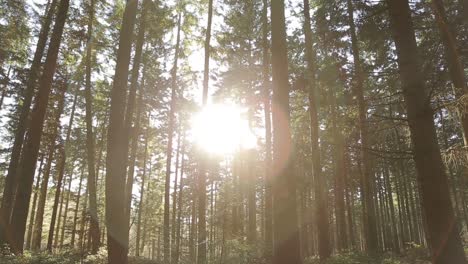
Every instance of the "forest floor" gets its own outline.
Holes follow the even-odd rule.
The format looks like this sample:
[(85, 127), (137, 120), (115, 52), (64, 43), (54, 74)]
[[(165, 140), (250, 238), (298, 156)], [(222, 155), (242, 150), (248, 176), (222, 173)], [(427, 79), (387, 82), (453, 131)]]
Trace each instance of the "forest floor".
[[(28, 251), (21, 256), (6, 255), (0, 256), (0, 263), (5, 264), (27, 264), (31, 263), (52, 264), (60, 263), (61, 264), (73, 264), (77, 263), (88, 264), (103, 264), (107, 263), (107, 253), (105, 250), (101, 250), (97, 255), (88, 255), (84, 256), (74, 251), (64, 251), (66, 250), (54, 254), (50, 254), (45, 252), (39, 253), (32, 253)], [(372, 258), (361, 253), (357, 252), (352, 252), (336, 255), (330, 258), (325, 264), (358, 264), (362, 263), (367, 264), (430, 264), (426, 249), (420, 248), (414, 248), (400, 255), (391, 254), (387, 253), (377, 258)], [(159, 264), (162, 262), (153, 261), (143, 258), (129, 257), (129, 264)], [(311, 258), (305, 261), (304, 264), (317, 264), (319, 263), (318, 259)], [(248, 263), (244, 259), (237, 262), (236, 264)], [(189, 262), (181, 260), (179, 264), (189, 264)], [(265, 262), (261, 261), (257, 264), (265, 264)], [(222, 263), (225, 264), (231, 264), (232, 259), (229, 263)]]
[[(427, 249), (420, 247), (414, 247), (401, 254), (385, 253), (377, 257), (370, 257), (360, 252), (351, 252), (333, 255), (329, 260), (324, 263), (319, 261), (316, 257), (305, 260), (304, 264), (381, 264), (431, 264)], [(27, 251), (21, 256), (15, 256), (11, 254), (4, 254), (0, 255), (0, 264), (28, 264), (32, 263), (49, 264), (103, 264), (107, 263), (107, 251), (103, 248), (95, 255), (85, 255), (81, 254), (76, 251), (67, 250), (63, 250), (55, 254), (51, 254), (47, 252), (35, 253)], [(129, 257), (129, 264), (162, 264), (162, 262), (151, 260), (145, 258)], [(241, 258), (236, 260), (232, 259), (226, 261), (222, 264), (244, 264), (251, 263), (244, 258)], [(178, 264), (192, 264), (187, 260), (181, 260)], [(254, 264), (267, 264), (261, 260)], [(465, 252), (468, 254), (468, 248), (465, 248)], [(219, 264), (219, 261), (214, 262)]]

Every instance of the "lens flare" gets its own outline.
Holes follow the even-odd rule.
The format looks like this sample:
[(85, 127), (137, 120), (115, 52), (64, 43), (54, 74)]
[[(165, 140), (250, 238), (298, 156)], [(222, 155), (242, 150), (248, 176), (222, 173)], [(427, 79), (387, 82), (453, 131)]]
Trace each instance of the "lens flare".
[(231, 154), (240, 149), (251, 149), (256, 147), (257, 139), (249, 127), (248, 121), (245, 117), (245, 110), (235, 105), (221, 104), (213, 104), (204, 108), (192, 118), (192, 129), (195, 142), (202, 148), (211, 153), (220, 154)]

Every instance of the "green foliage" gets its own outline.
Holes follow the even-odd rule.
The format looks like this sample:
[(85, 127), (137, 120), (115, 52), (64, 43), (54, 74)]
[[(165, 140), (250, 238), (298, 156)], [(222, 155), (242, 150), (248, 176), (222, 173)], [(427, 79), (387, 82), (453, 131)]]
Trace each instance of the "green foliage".
[(56, 255), (50, 254), (46, 251), (38, 253), (34, 253), (27, 251), (22, 255), (18, 256), (8, 253), (4, 250), (2, 253), (7, 253), (1, 256), (0, 257), (0, 263), (9, 264), (27, 264), (31, 263), (52, 264), (71, 264), (80, 262), (81, 256), (75, 251), (63, 251)]
[(260, 264), (263, 262), (258, 252), (259, 252), (257, 248), (250, 245), (245, 242), (238, 239), (227, 240), (225, 246), (226, 254), (221, 263), (230, 264), (256, 263)]
[(427, 258), (427, 251), (421, 247), (411, 247), (403, 256), (399, 256), (392, 254), (386, 254), (376, 257), (372, 257), (361, 252), (350, 252), (338, 254), (333, 256), (325, 262), (321, 262), (317, 257), (313, 257), (308, 259), (303, 263), (308, 264), (412, 264), (416, 263), (421, 264), (428, 264), (431, 262)]

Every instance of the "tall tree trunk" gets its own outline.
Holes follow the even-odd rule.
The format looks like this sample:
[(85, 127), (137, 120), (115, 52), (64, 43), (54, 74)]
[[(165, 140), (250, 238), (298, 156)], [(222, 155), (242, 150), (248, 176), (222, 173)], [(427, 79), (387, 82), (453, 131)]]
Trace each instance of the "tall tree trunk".
[(376, 222), (372, 188), (374, 179), (370, 162), (369, 145), (368, 131), (366, 114), (367, 112), (367, 108), (364, 95), (364, 77), (361, 62), (359, 45), (355, 27), (354, 16), (354, 10), (352, 1), (348, 0), (347, 5), (348, 17), (350, 29), (352, 52), (354, 64), (354, 90), (357, 97), (359, 113), (359, 125), (361, 144), (361, 148), (362, 172), (363, 180), (362, 193), (365, 211), (363, 215), (364, 232), (367, 251), (372, 254), (376, 253), (378, 249), (378, 243)]
[(57, 209), (61, 193), (63, 178), (65, 170), (66, 160), (66, 148), (69, 144), (72, 127), (73, 123), (77, 100), (78, 94), (78, 89), (76, 89), (73, 103), (70, 116), (66, 137), (64, 145), (60, 149), (61, 154), (60, 159), (57, 171), (58, 171), (57, 182), (56, 190), (54, 200), (50, 225), (49, 232), (47, 247), (48, 251), (51, 252), (54, 235), (56, 218), (57, 216)]
[[(206, 187), (206, 169), (207, 161), (206, 157), (199, 157), (200, 161), (199, 167), (197, 192), (198, 196), (198, 224), (197, 228), (198, 234), (198, 242), (196, 264), (207, 264), (207, 255), (206, 244), (207, 240), (206, 223), (206, 202), (207, 198)], [(208, 96), (209, 73), (210, 69), (209, 65), (210, 55), (210, 48), (211, 34), (213, 11), (213, 0), (208, 0), (208, 15), (206, 32), (204, 46), (204, 71), (203, 82), (202, 105), (207, 106)], [(202, 152), (200, 156), (205, 155)]]
[[(174, 255), (174, 264), (178, 264), (180, 256), (181, 231), (182, 223), (182, 205), (183, 199), (184, 177), (183, 179), (184, 171), (184, 167), (185, 163), (184, 161), (185, 147), (185, 143), (182, 143), (181, 154), (181, 158), (180, 179), (179, 189), (178, 204), (177, 220), (176, 224), (177, 226), (176, 235), (176, 243)], [(185, 142), (185, 130), (183, 133), (182, 142)]]
[(59, 89), (57, 96), (58, 96), (58, 104), (57, 109), (54, 114), (55, 114), (55, 118), (52, 122), (51, 126), (52, 132), (50, 136), (50, 144), (49, 149), (48, 160), (45, 169), (43, 180), (41, 186), (41, 192), (39, 198), (38, 206), (35, 221), (35, 225), (32, 242), (32, 250), (39, 250), (41, 246), (44, 211), (46, 202), (48, 185), (53, 160), (56, 149), (56, 145), (55, 145), (60, 124), (60, 118), (64, 108), (65, 92), (68, 84), (65, 82)]
[(67, 195), (65, 205), (65, 209), (63, 217), (63, 221), (60, 237), (59, 247), (62, 248), (63, 246), (65, 231), (67, 223), (69, 207), (69, 203), (71, 194), (71, 185), (73, 181), (73, 168), (70, 174), (70, 178), (68, 184), (67, 190)]
[(42, 154), (39, 168), (38, 173), (34, 190), (34, 193), (32, 207), (30, 211), (30, 218), (27, 235), (25, 248), (28, 250), (31, 248), (31, 244), (35, 218), (37, 201), (39, 193), (39, 186), (41, 177), (42, 169), (43, 171), (44, 154), (43, 156)]
[(53, 0), (47, 11), (38, 37), (38, 41), (36, 47), (28, 78), (17, 127), (15, 129), (15, 135), (9, 163), (7, 175), (5, 181), (2, 202), (0, 210), (0, 244), (4, 244), (9, 227), (10, 219), (12, 212), (14, 199), (17, 183), (17, 179), (19, 176), (19, 168), (22, 146), (23, 148), (24, 137), (29, 123), (28, 116), (29, 118), (31, 104), (36, 84), (40, 74), (41, 62), (44, 52), (55, 10), (57, 4), (57, 0)]
[(81, 219), (80, 223), (79, 232), (78, 248), (81, 254), (85, 253), (84, 252), (84, 245), (85, 237), (86, 231), (85, 233), (86, 228), (87, 216), (88, 197), (89, 191), (87, 187), (87, 185), (85, 191), (83, 198), (84, 198), (83, 210), (82, 208), (81, 215)]
[(180, 45), (181, 17), (181, 13), (179, 11), (178, 17), (177, 32), (175, 50), (174, 57), (171, 80), (171, 97), (169, 114), (168, 129), (168, 141), (166, 151), (166, 165), (165, 178), (164, 201), (163, 235), (164, 247), (164, 263), (170, 263), (170, 250), (171, 246), (170, 229), (170, 188), (171, 172), (171, 168), (173, 145), (173, 138), (175, 118), (176, 105), (177, 89), (177, 79), (178, 61)]
[(176, 221), (177, 205), (177, 199), (179, 171), (179, 165), (180, 149), (181, 135), (180, 131), (181, 126), (179, 125), (177, 140), (176, 160), (175, 169), (175, 174), (173, 190), (172, 201), (172, 211), (171, 232), (171, 240), (172, 250), (171, 259), (172, 263), (176, 263), (176, 257), (174, 253), (176, 251), (175, 247), (176, 245), (175, 240), (176, 242), (176, 233), (177, 225)]
[(140, 242), (141, 230), (142, 214), (144, 207), (144, 197), (145, 186), (146, 170), (148, 146), (148, 135), (146, 135), (145, 138), (145, 146), (144, 155), (143, 170), (141, 182), (140, 193), (140, 202), (138, 208), (137, 224), (136, 241), (136, 256), (138, 257), (140, 254)]
[(300, 252), (299, 231), (297, 214), (296, 193), (296, 183), (291, 159), (291, 154), (292, 142), (290, 133), (289, 118), (289, 99), (288, 64), (286, 38), (286, 32), (284, 8), (284, 0), (280, 0), (271, 2), (272, 44), (272, 65), (273, 87), (273, 121), (273, 170), (276, 174), (273, 180), (273, 226), (274, 248), (273, 264), (298, 264), (302, 263)]
[(55, 140), (52, 140), (52, 142), (48, 149), (47, 162), (45, 166), (44, 173), (41, 184), (39, 195), (38, 205), (37, 205), (33, 234), (31, 245), (31, 249), (35, 251), (41, 250), (40, 249), (42, 238), (42, 234), (44, 211), (45, 207), (47, 190), (53, 158), (55, 150)]
[(337, 242), (337, 246), (338, 250), (346, 250), (348, 247), (348, 243), (347, 245), (348, 238), (346, 230), (345, 201), (345, 184), (344, 180), (345, 174), (345, 149), (343, 137), (335, 126), (336, 132), (336, 137), (334, 137), (336, 141), (335, 150), (336, 151), (335, 156), (336, 167), (335, 176), (335, 210), (336, 224)]
[(391, 26), (393, 30), (403, 91), (407, 109), (412, 141), (414, 148), (414, 156), (422, 198), (423, 209), (429, 233), (427, 237), (431, 250), (433, 263), (466, 263), (465, 257), (462, 245), (450, 199), (448, 182), (437, 141), (436, 129), (434, 124), (433, 113), (425, 86), (418, 54), (418, 50), (408, 0), (394, 0), (386, 2), (389, 8)]
[(316, 80), (316, 56), (313, 47), (309, 0), (304, 0), (304, 25), (307, 65), (307, 76), (309, 88), (308, 95), (309, 103), (310, 127), (311, 147), (313, 155), (312, 158), (312, 167), (314, 182), (314, 191), (316, 195), (316, 224), (318, 235), (318, 249), (320, 258), (325, 259), (329, 257), (331, 252), (329, 237), (329, 228), (326, 192), (326, 181), (321, 172), (320, 150), (319, 139), (318, 106)]
[(77, 198), (76, 199), (74, 212), (73, 223), (72, 232), (71, 241), (70, 243), (72, 248), (74, 247), (75, 243), (75, 238), (77, 230), (76, 227), (78, 219), (79, 203), (80, 205), (81, 193), (82, 185), (84, 174), (84, 167), (82, 167), (81, 170), (80, 177), (77, 194)]
[(346, 200), (347, 222), (348, 228), (347, 228), (349, 236), (349, 247), (354, 250), (356, 247), (355, 230), (354, 226), (353, 211), (352, 209), (354, 205), (354, 195), (352, 186), (351, 175), (351, 171), (348, 150), (346, 146), (348, 141), (346, 141), (344, 147), (345, 145), (344, 152), (344, 173), (343, 178), (344, 176), (345, 196)]
[[(59, 244), (59, 239), (60, 229), (62, 217), (63, 208), (64, 202), (64, 198), (65, 186), (62, 182), (62, 187), (60, 193), (60, 200), (59, 202), (60, 204), (59, 208), (57, 216), (56, 214), (57, 221), (56, 228), (54, 225), (54, 231), (55, 233), (53, 235), (53, 248), (58, 248)], [(49, 235), (50, 237), (50, 233), (49, 231)]]
[(189, 229), (189, 258), (192, 263), (196, 263), (196, 250), (195, 246), (196, 236), (196, 214), (197, 210), (196, 205), (196, 195), (192, 193), (192, 198), (191, 211)]
[(270, 74), (269, 70), (270, 64), (269, 42), (268, 37), (269, 30), (268, 13), (268, 0), (262, 0), (262, 12), (261, 16), (262, 22), (262, 66), (264, 111), (265, 125), (265, 257), (267, 261), (271, 261), (272, 257), (273, 240), (272, 231), (272, 194), (271, 177), (272, 179), (271, 163), (272, 159), (271, 146), (272, 137), (271, 132), (271, 117), (270, 94)]
[(126, 264), (128, 261), (128, 236), (127, 221), (125, 213), (126, 201), (125, 193), (126, 185), (126, 165), (127, 157), (124, 128), (125, 127), (124, 118), (128, 76), (132, 43), (132, 38), (135, 22), (138, 0), (127, 1), (124, 13), (120, 33), (119, 45), (113, 86), (111, 92), (111, 101), (108, 132), (106, 164), (106, 180), (105, 184), (106, 202), (106, 213), (108, 262), (112, 264)]
[(391, 219), (392, 236), (393, 242), (393, 250), (398, 253), (400, 252), (400, 248), (399, 245), (400, 245), (397, 228), (397, 225), (395, 209), (393, 194), (393, 189), (391, 181), (390, 174), (388, 167), (387, 163), (384, 171), (385, 183), (385, 188), (388, 195), (388, 201)]
[(92, 109), (92, 90), (91, 86), (92, 62), (93, 38), (94, 7), (95, 3), (94, 0), (90, 0), (89, 7), (89, 15), (87, 29), (86, 65), (85, 67), (86, 75), (85, 93), (86, 139), (88, 175), (87, 186), (89, 197), (90, 230), (92, 245), (91, 253), (96, 254), (100, 245), (100, 240), (99, 221), (97, 211), (97, 199), (96, 180), (95, 157), (95, 145), (92, 121), (93, 116)]
[[(139, 75), (142, 58), (143, 46), (145, 41), (146, 21), (146, 17), (148, 9), (149, 0), (144, 0), (143, 3), (142, 11), (137, 39), (135, 49), (135, 54), (133, 60), (133, 64), (131, 73), (130, 88), (125, 116), (124, 126), (125, 126), (124, 132), (125, 146), (125, 162), (130, 164), (124, 166), (127, 168), (127, 175), (125, 193), (126, 202), (125, 211), (126, 225), (125, 229), (129, 230), (130, 228), (131, 202), (135, 168), (136, 154), (138, 146), (139, 130), (139, 116), (141, 112), (141, 102), (138, 106), (137, 111), (137, 117), (134, 116), (137, 93), (139, 82)], [(128, 156), (130, 148), (130, 140), (131, 142), (131, 150), (130, 157), (128, 160)], [(133, 133), (131, 132), (133, 123), (135, 123), (135, 125)], [(144, 75), (140, 86), (143, 87)], [(141, 91), (139, 99), (141, 101)]]

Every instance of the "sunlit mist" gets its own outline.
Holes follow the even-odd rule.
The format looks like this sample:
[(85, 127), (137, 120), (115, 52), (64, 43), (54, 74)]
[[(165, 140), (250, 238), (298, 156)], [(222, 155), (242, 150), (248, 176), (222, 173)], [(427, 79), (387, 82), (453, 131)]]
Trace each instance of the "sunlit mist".
[(193, 135), (196, 143), (202, 148), (210, 153), (221, 154), (231, 154), (240, 149), (251, 149), (256, 147), (257, 139), (249, 127), (248, 121), (245, 116), (247, 111), (235, 105), (225, 104), (214, 104), (205, 107), (192, 118), (192, 125)]

